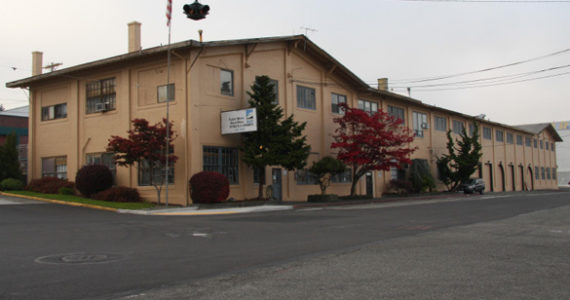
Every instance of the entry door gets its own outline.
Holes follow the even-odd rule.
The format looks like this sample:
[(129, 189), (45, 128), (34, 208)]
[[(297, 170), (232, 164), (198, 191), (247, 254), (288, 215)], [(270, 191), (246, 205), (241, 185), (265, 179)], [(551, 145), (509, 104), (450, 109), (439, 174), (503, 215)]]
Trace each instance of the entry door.
[(515, 173), (515, 169), (513, 165), (510, 166), (511, 171), (512, 181), (512, 187), (513, 191), (516, 191), (516, 184)]
[(373, 195), (373, 177), (372, 172), (368, 172), (367, 174), (366, 172), (366, 195), (370, 197), (374, 196)]
[(273, 198), (280, 201), (282, 200), (282, 176), (281, 169), (279, 168), (273, 168), (272, 171), (272, 186)]
[(493, 166), (492, 164), (488, 164), (489, 170), (489, 187), (491, 192), (495, 191), (494, 190), (493, 173)]

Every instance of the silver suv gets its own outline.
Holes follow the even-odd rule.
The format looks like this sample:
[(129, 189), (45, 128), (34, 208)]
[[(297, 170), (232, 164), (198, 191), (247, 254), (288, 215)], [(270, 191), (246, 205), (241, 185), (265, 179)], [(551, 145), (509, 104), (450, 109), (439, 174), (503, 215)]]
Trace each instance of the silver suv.
[(480, 192), (478, 193), (483, 194), (485, 189), (485, 183), (483, 179), (478, 178), (476, 179), (469, 179), (463, 186), (463, 190), (465, 194), (470, 194), (476, 192)]

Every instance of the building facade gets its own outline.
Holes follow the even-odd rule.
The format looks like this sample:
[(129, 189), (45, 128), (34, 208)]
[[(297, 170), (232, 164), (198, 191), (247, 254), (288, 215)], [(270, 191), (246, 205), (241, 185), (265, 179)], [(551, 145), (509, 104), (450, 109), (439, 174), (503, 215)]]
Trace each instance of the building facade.
[(559, 186), (570, 186), (570, 121), (564, 121), (552, 123), (552, 125), (557, 131), (562, 138), (564, 140), (557, 144), (557, 159), (558, 171), (557, 173)]
[(15, 134), (16, 138), (20, 164), (24, 178), (26, 178), (27, 172), (27, 155), (28, 133), (28, 113), (29, 107), (26, 106), (16, 108), (3, 111), (0, 111), (0, 145), (4, 145), (5, 142), (8, 135)]
[[(556, 153), (552, 147), (560, 138), (548, 130), (535, 134), (527, 130), (488, 121), (426, 104), (414, 99), (369, 86), (336, 60), (303, 35), (269, 38), (208, 42), (186, 41), (171, 45), (172, 58), (169, 83), (167, 87), (167, 47), (140, 49), (139, 23), (131, 23), (129, 53), (28, 78), (8, 83), (7, 87), (30, 87), (30, 124), (29, 177), (56, 176), (73, 179), (77, 170), (87, 163), (104, 163), (112, 167), (119, 185), (136, 187), (147, 200), (155, 200), (154, 188), (145, 184), (149, 174), (139, 174), (136, 168), (114, 167), (110, 154), (103, 152), (111, 135), (125, 136), (133, 118), (145, 118), (152, 123), (160, 121), (165, 115), (166, 89), (174, 91), (173, 101), (169, 101), (170, 115), (177, 137), (174, 143), (175, 153), (179, 158), (175, 165), (169, 190), (169, 203), (184, 205), (192, 203), (188, 189), (188, 181), (192, 175), (203, 170), (219, 171), (227, 176), (230, 182), (230, 197), (237, 199), (255, 198), (258, 190), (257, 179), (253, 170), (240, 161), (240, 134), (220, 135), (220, 114), (224, 111), (236, 110), (248, 107), (247, 93), (256, 76), (267, 75), (275, 82), (278, 103), (287, 116), (293, 115), (298, 122), (308, 122), (304, 133), (311, 148), (308, 164), (327, 155), (334, 155), (330, 148), (336, 126), (333, 119), (342, 115), (337, 104), (343, 103), (369, 111), (384, 110), (403, 119), (405, 124), (416, 132), (417, 137), (410, 147), (418, 147), (412, 158), (426, 159), (436, 177), (435, 161), (445, 150), (447, 130), (453, 130), (455, 138), (460, 130), (473, 122), (480, 124), (483, 153), (479, 175), (486, 180), (488, 191), (527, 190), (557, 188), (556, 180), (548, 176), (556, 167)], [(266, 182), (274, 187), (274, 196), (285, 201), (305, 200), (309, 194), (319, 193), (319, 188), (303, 170), (288, 171), (277, 165), (266, 169)], [(397, 170), (369, 172), (358, 185), (358, 193), (378, 197), (387, 191), (390, 180), (399, 176)], [(344, 195), (349, 193), (351, 177), (346, 174), (334, 179), (329, 192)], [(41, 54), (34, 53), (35, 61), (41, 61)], [(385, 80), (378, 83), (385, 87)]]

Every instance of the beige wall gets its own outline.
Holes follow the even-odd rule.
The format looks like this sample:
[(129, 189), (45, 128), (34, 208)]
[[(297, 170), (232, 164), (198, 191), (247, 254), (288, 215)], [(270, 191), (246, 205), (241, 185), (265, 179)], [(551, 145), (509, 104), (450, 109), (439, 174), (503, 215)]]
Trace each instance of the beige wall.
[[(416, 139), (409, 147), (419, 147), (412, 157), (426, 159), (430, 164), (434, 177), (437, 177), (435, 159), (446, 152), (447, 133), (434, 129), (434, 116), (446, 117), (447, 129), (452, 129), (453, 120), (461, 121), (468, 127), (471, 120), (461, 115), (384, 96), (364, 94), (330, 72), (330, 66), (325, 67), (306, 56), (302, 48), (292, 48), (284, 42), (262, 44), (204, 48), (203, 50), (180, 51), (173, 56), (170, 81), (175, 84), (175, 100), (170, 103), (170, 119), (174, 122), (175, 140), (175, 153), (179, 158), (175, 166), (175, 183), (169, 187), (169, 201), (174, 204), (185, 205), (189, 203), (188, 181), (192, 175), (203, 170), (203, 146), (237, 147), (241, 141), (239, 135), (220, 135), (220, 112), (247, 107), (247, 91), (257, 75), (267, 75), (279, 82), (278, 100), (286, 115), (294, 114), (297, 121), (308, 123), (305, 132), (312, 150), (307, 165), (327, 155), (336, 155), (330, 148), (336, 126), (333, 120), (337, 115), (331, 112), (331, 93), (345, 95), (349, 105), (356, 107), (358, 99), (377, 102), (384, 111), (390, 105), (404, 109), (407, 126), (412, 127), (413, 112), (426, 113), (429, 128), (424, 130), (424, 137)], [(158, 57), (118, 67), (111, 67), (95, 72), (87, 72), (74, 79), (61, 79), (54, 83), (31, 86), (31, 144), (29, 172), (31, 178), (41, 177), (41, 158), (67, 156), (67, 177), (73, 181), (76, 172), (85, 162), (86, 154), (103, 152), (111, 135), (125, 136), (133, 118), (144, 118), (155, 124), (166, 115), (165, 104), (156, 101), (157, 86), (166, 84), (166, 68), (165, 57)], [(541, 167), (556, 168), (555, 152), (524, 146), (524, 139), (528, 134), (481, 120), (480, 135), (484, 135), (482, 127), (493, 128), (491, 140), (481, 138), (483, 148), (482, 173), (489, 191), (491, 181), (495, 191), (503, 191), (500, 175), (500, 165), (505, 169), (505, 190), (514, 190), (509, 166), (513, 165), (515, 172), (515, 190), (522, 190), (521, 165), (525, 174), (525, 182), (529, 190), (532, 182), (527, 168)], [(116, 110), (100, 113), (86, 114), (86, 82), (99, 79), (116, 78)], [(320, 192), (317, 185), (297, 185), (294, 172), (282, 170), (282, 193), (284, 201), (304, 201), (308, 195)], [(240, 161), (239, 168), (239, 184), (231, 185), (230, 198), (245, 199), (256, 197), (258, 185), (253, 183), (253, 171)], [(137, 188), (147, 200), (156, 200), (154, 187), (137, 187), (137, 168), (117, 167), (117, 184)], [(296, 89), (298, 85), (316, 89), (316, 109), (297, 108)], [(41, 122), (41, 107), (67, 102), (67, 118)], [(234, 87), (233, 97), (220, 94), (220, 69), (233, 71)], [(390, 172), (373, 172), (374, 196), (379, 197), (385, 192), (390, 181)], [(349, 193), (350, 183), (332, 184), (329, 192), (344, 195)], [(557, 188), (555, 180), (533, 180), (535, 189)], [(553, 137), (544, 132), (535, 138), (552, 143)], [(505, 142), (496, 142), (495, 130), (503, 130)], [(365, 194), (365, 184), (363, 178), (356, 188), (358, 193)], [(506, 144), (506, 132), (514, 133), (514, 144)], [(523, 134), (523, 146), (516, 145), (516, 134)], [(271, 182), (271, 168), (267, 168), (266, 181)], [(446, 188), (439, 182), (438, 189)]]

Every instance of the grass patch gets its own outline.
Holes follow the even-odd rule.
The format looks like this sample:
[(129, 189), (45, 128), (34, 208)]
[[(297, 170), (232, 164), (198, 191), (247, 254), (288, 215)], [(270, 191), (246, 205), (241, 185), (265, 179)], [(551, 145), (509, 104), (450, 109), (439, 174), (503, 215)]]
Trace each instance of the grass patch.
[(36, 197), (46, 199), (86, 204), (101, 206), (110, 208), (121, 209), (142, 209), (151, 208), (155, 206), (153, 203), (143, 202), (112, 202), (96, 200), (91, 199), (73, 195), (47, 194), (33, 192), (27, 191), (10, 191), (4, 193), (9, 194), (28, 196)]

